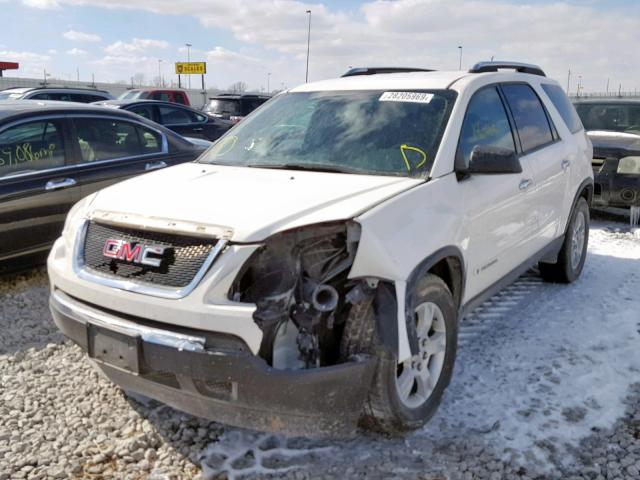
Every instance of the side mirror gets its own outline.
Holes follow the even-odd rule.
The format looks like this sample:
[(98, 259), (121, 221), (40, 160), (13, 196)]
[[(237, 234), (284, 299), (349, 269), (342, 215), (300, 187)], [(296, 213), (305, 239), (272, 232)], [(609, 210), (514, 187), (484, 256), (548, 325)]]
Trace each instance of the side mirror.
[(500, 147), (488, 145), (476, 145), (471, 152), (470, 165), (461, 173), (470, 174), (511, 174), (522, 173), (522, 166), (514, 151)]

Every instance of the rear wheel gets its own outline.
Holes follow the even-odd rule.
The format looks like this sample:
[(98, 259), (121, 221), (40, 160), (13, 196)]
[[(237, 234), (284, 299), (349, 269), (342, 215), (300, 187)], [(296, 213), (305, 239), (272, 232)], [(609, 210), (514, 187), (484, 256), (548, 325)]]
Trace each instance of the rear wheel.
[(580, 275), (584, 266), (587, 252), (590, 219), (588, 204), (584, 198), (580, 198), (577, 203), (573, 211), (567, 230), (564, 241), (558, 256), (557, 262), (553, 264), (545, 263), (539, 263), (540, 273), (544, 280), (552, 282), (566, 283), (570, 283), (576, 280)]
[[(418, 340), (418, 353), (400, 364), (396, 352), (390, 352), (382, 347), (376, 333), (376, 321), (373, 301), (353, 306), (346, 324), (341, 347), (342, 356), (346, 358), (357, 353), (368, 353), (376, 356), (378, 360), (372, 386), (364, 409), (363, 420), (364, 426), (387, 433), (399, 433), (421, 427), (431, 418), (439, 406), (443, 393), (451, 378), (456, 354), (457, 332), (457, 315), (452, 295), (445, 283), (437, 276), (428, 274), (416, 285), (412, 307)], [(397, 321), (393, 318), (382, 321)]]

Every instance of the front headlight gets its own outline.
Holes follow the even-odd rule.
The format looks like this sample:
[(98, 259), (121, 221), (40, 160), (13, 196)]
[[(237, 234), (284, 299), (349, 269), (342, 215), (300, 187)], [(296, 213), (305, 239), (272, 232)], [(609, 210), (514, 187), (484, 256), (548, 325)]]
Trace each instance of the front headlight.
[(627, 156), (620, 159), (617, 170), (617, 174), (629, 174), (640, 175), (640, 156)]
[(279, 233), (268, 238), (260, 248), (255, 251), (242, 268), (233, 284), (229, 295), (232, 300), (257, 304), (261, 299), (276, 297), (291, 291), (297, 286), (310, 281), (318, 285), (334, 281), (348, 272), (354, 259), (360, 235), (360, 225), (354, 222), (334, 222), (322, 224), (310, 225)]

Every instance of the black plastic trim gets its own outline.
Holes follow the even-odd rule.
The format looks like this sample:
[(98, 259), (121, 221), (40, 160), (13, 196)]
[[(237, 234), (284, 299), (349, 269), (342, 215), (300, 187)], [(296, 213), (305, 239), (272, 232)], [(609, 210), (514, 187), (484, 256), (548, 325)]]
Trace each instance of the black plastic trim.
[(464, 304), (462, 308), (462, 316), (467, 315), (486, 300), (504, 288), (512, 283), (524, 273), (532, 267), (536, 265), (541, 259), (558, 254), (564, 241), (565, 234), (557, 238), (541, 250), (526, 260), (496, 282)]
[(528, 64), (519, 62), (501, 61), (492, 61), (490, 62), (477, 62), (469, 71), (469, 73), (479, 73), (498, 72), (499, 69), (513, 69), (518, 72), (546, 77), (545, 73), (538, 65)]
[(424, 72), (432, 72), (435, 70), (429, 69), (409, 67), (357, 67), (349, 70), (340, 77), (346, 77), (381, 74), (394, 73)]

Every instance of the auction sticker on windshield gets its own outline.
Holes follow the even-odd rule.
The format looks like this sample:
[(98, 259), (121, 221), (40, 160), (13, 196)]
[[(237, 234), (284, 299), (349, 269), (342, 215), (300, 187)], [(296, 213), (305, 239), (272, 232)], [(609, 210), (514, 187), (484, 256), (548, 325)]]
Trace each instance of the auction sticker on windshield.
[(432, 99), (434, 95), (430, 93), (418, 92), (403, 92), (396, 91), (392, 92), (385, 92), (380, 96), (379, 101), (411, 102), (416, 103), (429, 103)]

